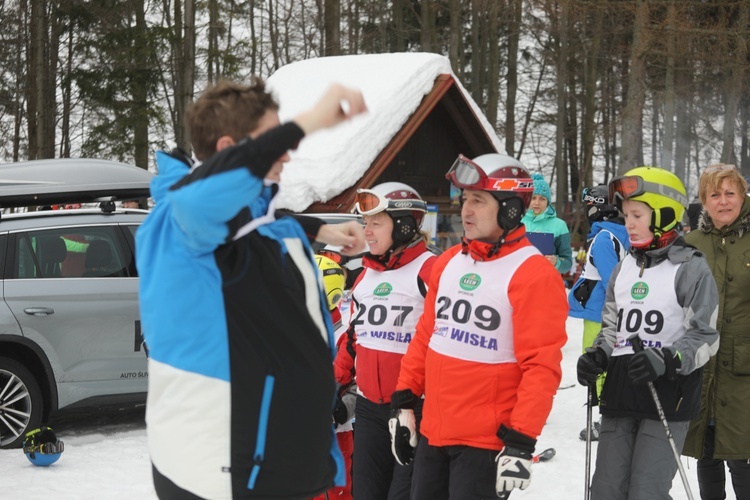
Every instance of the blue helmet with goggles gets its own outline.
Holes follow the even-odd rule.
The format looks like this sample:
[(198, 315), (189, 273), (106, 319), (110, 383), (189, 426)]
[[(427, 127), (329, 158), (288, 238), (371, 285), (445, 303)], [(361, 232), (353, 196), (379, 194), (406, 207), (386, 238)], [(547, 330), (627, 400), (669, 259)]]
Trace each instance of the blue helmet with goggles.
[(60, 458), (61, 454), (64, 450), (64, 445), (62, 441), (58, 440), (53, 430), (48, 427), (41, 427), (28, 432), (25, 436), (23, 443), (23, 450), (29, 461), (36, 466), (48, 466), (54, 463)]
[(445, 177), (459, 188), (486, 191), (496, 198), (500, 205), (497, 217), (498, 225), (507, 232), (519, 226), (523, 216), (530, 204), (534, 189), (533, 181), (529, 173), (520, 161), (514, 158), (503, 154), (492, 153), (479, 156), (472, 160), (460, 154)]
[(394, 222), (392, 237), (394, 248), (408, 243), (414, 239), (420, 228), (427, 209), (426, 203), (414, 189), (406, 184), (398, 182), (386, 182), (367, 189), (358, 189), (355, 204), (353, 211), (362, 215), (374, 215), (381, 212), (387, 213)]

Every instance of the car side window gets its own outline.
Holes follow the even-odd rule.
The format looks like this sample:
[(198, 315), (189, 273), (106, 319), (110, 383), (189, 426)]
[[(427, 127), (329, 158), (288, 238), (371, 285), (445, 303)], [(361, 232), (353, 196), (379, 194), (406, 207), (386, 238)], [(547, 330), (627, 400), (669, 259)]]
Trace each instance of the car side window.
[(115, 234), (116, 227), (110, 226), (91, 226), (86, 227), (55, 229), (19, 233), (17, 239), (15, 275), (19, 279), (42, 278), (118, 277), (129, 277), (125, 254)]

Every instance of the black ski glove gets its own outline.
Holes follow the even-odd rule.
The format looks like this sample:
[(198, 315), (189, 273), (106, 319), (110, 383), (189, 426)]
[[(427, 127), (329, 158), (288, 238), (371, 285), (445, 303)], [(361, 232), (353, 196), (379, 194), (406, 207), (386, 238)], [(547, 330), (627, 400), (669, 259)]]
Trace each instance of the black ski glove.
[(577, 367), (577, 375), (579, 383), (584, 386), (590, 386), (596, 384), (597, 378), (606, 370), (608, 363), (608, 358), (605, 352), (601, 348), (588, 347), (578, 360)]
[(656, 380), (659, 376), (666, 375), (668, 380), (676, 380), (678, 372), (681, 366), (681, 360), (678, 352), (669, 346), (661, 349), (656, 348), (652, 349), (645, 349), (634, 354), (630, 360), (628, 367), (628, 375), (634, 384), (640, 384)]
[(418, 441), (416, 427), (416, 418), (413, 410), (416, 404), (417, 398), (409, 389), (394, 392), (391, 398), (391, 417), (388, 423), (391, 439), (391, 449), (394, 456), (400, 465), (408, 465), (413, 461), (416, 447)]

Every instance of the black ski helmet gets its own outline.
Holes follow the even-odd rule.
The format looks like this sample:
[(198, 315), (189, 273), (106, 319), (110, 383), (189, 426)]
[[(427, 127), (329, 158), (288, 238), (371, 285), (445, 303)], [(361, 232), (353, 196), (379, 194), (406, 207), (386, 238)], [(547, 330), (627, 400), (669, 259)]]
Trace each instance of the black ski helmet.
[(619, 214), (618, 210), (615, 206), (610, 204), (608, 186), (604, 184), (600, 184), (595, 186), (585, 187), (582, 191), (582, 201), (586, 206), (587, 219), (591, 225), (596, 222), (607, 221), (616, 218)]

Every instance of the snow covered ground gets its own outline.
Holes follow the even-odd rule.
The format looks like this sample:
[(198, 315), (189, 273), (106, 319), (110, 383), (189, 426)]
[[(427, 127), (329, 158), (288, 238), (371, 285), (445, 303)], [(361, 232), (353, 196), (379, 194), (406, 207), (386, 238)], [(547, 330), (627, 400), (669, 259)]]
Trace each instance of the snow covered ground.
[[(97, 500), (105, 498), (109, 500), (141, 500), (156, 499), (151, 482), (151, 472), (146, 445), (145, 427), (142, 409), (82, 418), (80, 414), (64, 417), (50, 424), (65, 443), (66, 449), (59, 461), (50, 467), (41, 468), (31, 465), (20, 450), (0, 450), (0, 498), (32, 500)], [(585, 390), (576, 384), (575, 366), (580, 350), (582, 323), (575, 319), (568, 319), (569, 340), (564, 350), (562, 389), (557, 394), (552, 412), (538, 444), (539, 451), (549, 447), (555, 447), (558, 453), (551, 462), (534, 465), (530, 489), (513, 493), (510, 497), (516, 500), (583, 499), (585, 468), (585, 444), (577, 436), (585, 424)], [(682, 458), (694, 497), (698, 498), (695, 459)], [(672, 495), (675, 500), (688, 499), (678, 473), (673, 482)], [(592, 445), (592, 472), (597, 447)], [(728, 492), (728, 500), (735, 500), (734, 493)]]

